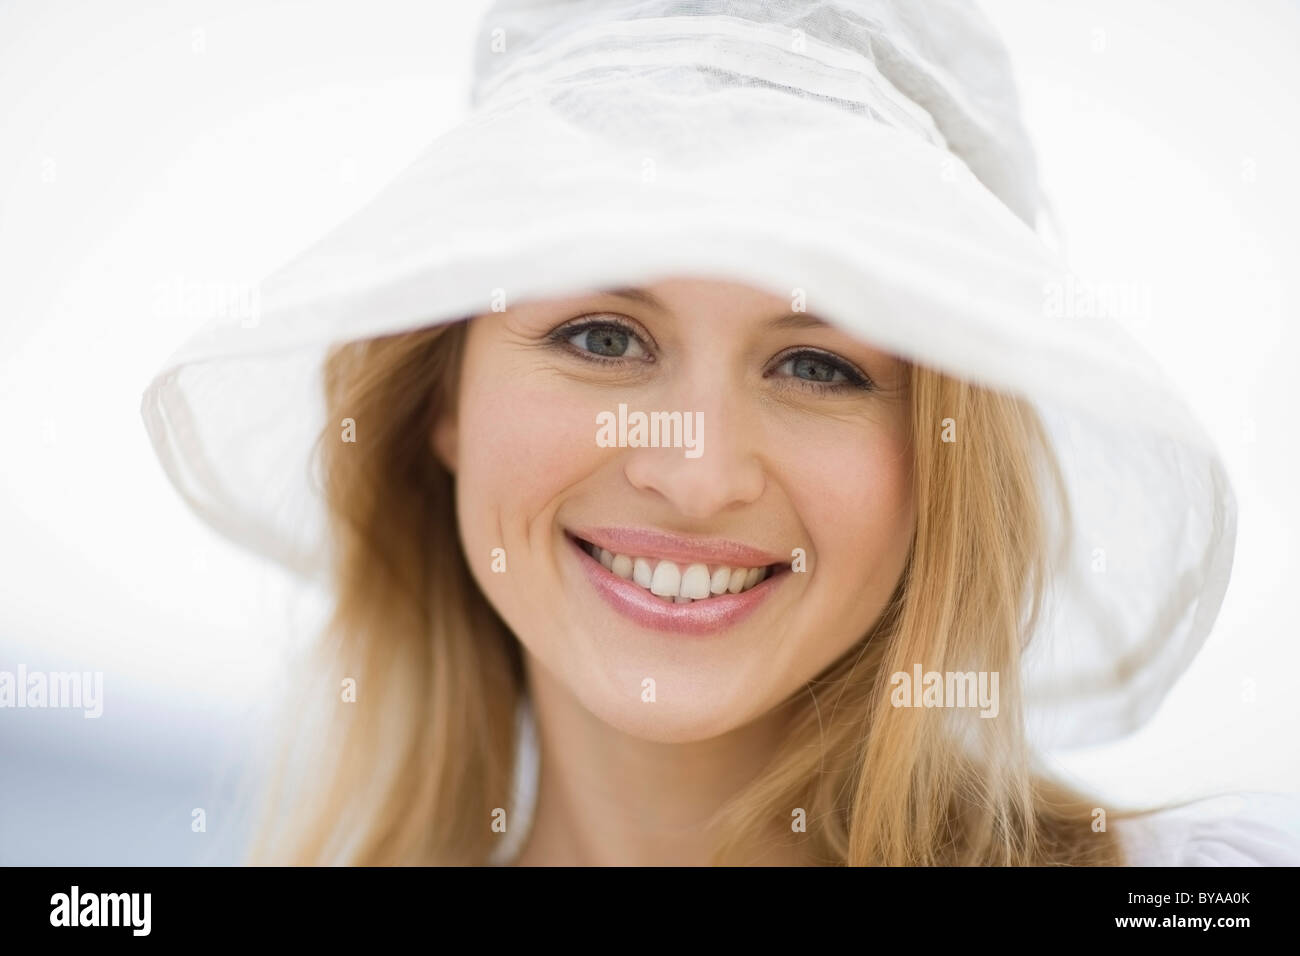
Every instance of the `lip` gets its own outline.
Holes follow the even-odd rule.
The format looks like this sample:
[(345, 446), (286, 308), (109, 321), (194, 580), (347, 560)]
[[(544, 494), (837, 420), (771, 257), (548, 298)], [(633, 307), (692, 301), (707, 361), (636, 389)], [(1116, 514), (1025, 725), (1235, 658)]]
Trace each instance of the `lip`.
[[(577, 532), (565, 533), (570, 549), (593, 588), (608, 605), (635, 624), (649, 629), (678, 634), (699, 635), (715, 634), (732, 628), (756, 610), (786, 578), (786, 569), (779, 569), (749, 590), (736, 594), (724, 594), (686, 604), (672, 604), (608, 570), (585, 551), (575, 536)], [(704, 563), (698, 550), (680, 560), (694, 560)], [(675, 560), (660, 548), (654, 556)], [(715, 559), (713, 563), (726, 563)]]
[(699, 563), (735, 567), (757, 567), (785, 563), (787, 559), (773, 553), (730, 540), (714, 538), (693, 538), (656, 530), (608, 527), (582, 528), (569, 529), (569, 534), (597, 545), (616, 554), (651, 557), (669, 560), (679, 564)]

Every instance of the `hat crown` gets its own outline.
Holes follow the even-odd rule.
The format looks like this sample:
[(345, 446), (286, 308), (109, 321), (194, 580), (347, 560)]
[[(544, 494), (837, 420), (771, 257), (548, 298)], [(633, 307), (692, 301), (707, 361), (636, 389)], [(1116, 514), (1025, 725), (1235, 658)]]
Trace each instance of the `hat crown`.
[(762, 86), (841, 107), (858, 116), (906, 131), (957, 157), (1022, 220), (1034, 225), (1040, 203), (1034, 154), (1020, 117), (1014, 79), (1007, 54), (991, 25), (968, 0), (932, 0), (923, 5), (897, 0), (797, 0), (776, 4), (762, 0), (498, 0), (481, 19), (471, 98), (474, 106), (517, 97), (556, 97), (574, 89), (597, 90), (602, 80), (653, 72), (666, 89), (683, 90), (682, 77), (708, 77), (700, 89)]

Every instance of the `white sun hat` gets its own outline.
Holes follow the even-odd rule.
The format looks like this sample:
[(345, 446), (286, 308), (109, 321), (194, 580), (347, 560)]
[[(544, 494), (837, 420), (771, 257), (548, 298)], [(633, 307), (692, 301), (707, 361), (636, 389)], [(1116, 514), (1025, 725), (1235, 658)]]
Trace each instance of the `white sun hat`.
[(877, 346), (968, 380), (1025, 396), (1043, 417), (1064, 471), (1075, 530), (1027, 656), (1031, 732), (1043, 748), (1101, 742), (1129, 733), (1149, 717), (1209, 634), (1227, 587), (1235, 534), (1235, 503), (1217, 450), (1151, 360), (1115, 323), (1057, 307), (1076, 285), (1039, 231), (1043, 203), (1005, 52), (976, 7), (962, 1), (505, 0), (490, 8), (481, 22), (470, 116), (434, 141), (375, 200), (260, 285), (260, 313), (214, 321), (176, 353), (145, 391), (142, 410), (156, 452), (175, 486), (192, 508), (224, 535), (311, 578), (324, 576), (329, 549), (312, 452), (325, 423), (320, 364), (330, 344), (457, 320), (530, 299), (694, 275), (728, 279), (805, 301), (807, 310)]

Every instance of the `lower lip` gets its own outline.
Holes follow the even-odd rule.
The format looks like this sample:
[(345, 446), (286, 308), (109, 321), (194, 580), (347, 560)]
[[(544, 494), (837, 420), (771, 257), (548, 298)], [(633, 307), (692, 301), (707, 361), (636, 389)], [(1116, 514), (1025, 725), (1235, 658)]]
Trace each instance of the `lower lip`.
[(737, 594), (724, 594), (683, 604), (671, 603), (628, 580), (619, 577), (589, 555), (572, 536), (565, 535), (584, 573), (599, 595), (615, 610), (642, 627), (665, 632), (698, 635), (713, 634), (733, 627), (754, 611), (774, 590), (786, 575), (779, 571), (748, 590)]

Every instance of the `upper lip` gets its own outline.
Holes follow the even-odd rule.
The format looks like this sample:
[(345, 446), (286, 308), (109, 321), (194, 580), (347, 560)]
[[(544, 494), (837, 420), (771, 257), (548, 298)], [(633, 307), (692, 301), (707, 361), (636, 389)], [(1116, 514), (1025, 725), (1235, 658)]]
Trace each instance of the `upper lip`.
[(617, 554), (665, 559), (681, 564), (701, 563), (734, 567), (760, 567), (779, 563), (783, 558), (771, 552), (729, 539), (686, 536), (654, 529), (607, 527), (569, 529), (572, 535)]

